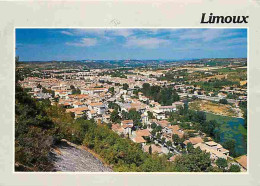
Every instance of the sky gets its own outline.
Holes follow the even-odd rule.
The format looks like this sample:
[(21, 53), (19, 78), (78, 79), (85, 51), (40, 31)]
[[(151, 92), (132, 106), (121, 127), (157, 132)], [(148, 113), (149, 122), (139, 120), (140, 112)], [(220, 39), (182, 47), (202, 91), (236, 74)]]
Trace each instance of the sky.
[(54, 60), (58, 61), (65, 60), (124, 60), (128, 59), (147, 60), (158, 60), (156, 59), (167, 60), (194, 59), (203, 58), (238, 58), (247, 57), (247, 29), (221, 29), (217, 28), (211, 29), (201, 29), (197, 28), (189, 29), (30, 29), (16, 29), (16, 56), (19, 56), (20, 61), (50, 61)]

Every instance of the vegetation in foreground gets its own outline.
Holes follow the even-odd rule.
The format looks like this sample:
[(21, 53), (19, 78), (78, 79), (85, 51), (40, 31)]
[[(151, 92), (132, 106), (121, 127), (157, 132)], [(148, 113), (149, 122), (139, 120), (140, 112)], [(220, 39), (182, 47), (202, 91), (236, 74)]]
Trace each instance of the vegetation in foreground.
[[(74, 120), (70, 113), (65, 113), (65, 109), (57, 105), (52, 106), (48, 100), (37, 101), (31, 98), (20, 86), (16, 81), (16, 104), (15, 127), (15, 153), (16, 171), (52, 171), (52, 162), (50, 159), (50, 151), (53, 145), (63, 139), (70, 141), (77, 144), (83, 144), (97, 153), (112, 167), (114, 171), (166, 172), (177, 171), (193, 172), (210, 171), (216, 171), (227, 170), (222, 164), (217, 168), (211, 166), (210, 154), (197, 149), (190, 148), (182, 156), (178, 156), (174, 162), (169, 162), (167, 154), (160, 156), (156, 154), (152, 154), (143, 152), (140, 146), (128, 139), (123, 138), (115, 133), (106, 125), (98, 125), (92, 120), (86, 120), (86, 118), (81, 118)], [(199, 112), (195, 114), (184, 109), (181, 117), (185, 120), (190, 121), (195, 121), (202, 124), (202, 131), (215, 135), (214, 130), (215, 125), (214, 122), (204, 122), (205, 118)], [(166, 100), (175, 101), (175, 93), (171, 92), (168, 99), (164, 99), (160, 98), (159, 101), (166, 104)], [(160, 95), (167, 95), (167, 91), (162, 89), (158, 91), (155, 86), (156, 92)], [(157, 95), (149, 88), (145, 94), (149, 94), (153, 97)], [(16, 80), (20, 79), (18, 72)]]

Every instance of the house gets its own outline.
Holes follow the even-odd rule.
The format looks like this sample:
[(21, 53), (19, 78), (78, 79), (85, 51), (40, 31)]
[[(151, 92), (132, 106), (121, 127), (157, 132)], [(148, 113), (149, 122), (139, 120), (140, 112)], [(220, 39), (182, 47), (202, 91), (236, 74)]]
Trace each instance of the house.
[(156, 121), (156, 124), (162, 126), (160, 127), (165, 128), (169, 126), (170, 124), (171, 123), (166, 120), (159, 120), (161, 121)]
[(179, 107), (184, 107), (184, 103), (179, 101), (177, 102), (172, 103), (172, 106), (176, 107), (176, 109)]
[(169, 158), (170, 163), (171, 162), (175, 161), (176, 157), (180, 156), (181, 155), (176, 155), (176, 154), (172, 156)]
[(75, 118), (79, 118), (85, 115), (86, 114), (82, 111), (75, 111), (74, 114), (75, 114)]
[(153, 111), (153, 115), (154, 115), (156, 119), (161, 120), (162, 119), (166, 119), (165, 114), (164, 112), (158, 109), (154, 109)]
[(144, 152), (145, 152), (149, 153), (149, 149), (151, 145), (152, 153), (154, 153), (163, 154), (162, 147), (160, 146), (154, 145), (156, 144), (153, 144), (149, 145), (145, 145), (142, 147)]
[(136, 133), (136, 136), (149, 137), (151, 136), (151, 134), (149, 130), (148, 129), (144, 129), (142, 130), (138, 130), (134, 133)]
[(123, 120), (122, 122), (121, 120), (121, 125), (125, 125), (123, 124), (128, 125), (133, 125), (133, 120)]
[(141, 143), (142, 144), (146, 143), (146, 140), (141, 136), (137, 136), (131, 140), (136, 143)]
[(44, 93), (40, 92), (42, 93), (34, 93), (34, 97), (37, 99), (48, 99), (52, 97), (52, 95), (48, 93)]
[(219, 94), (218, 92), (218, 97), (221, 99), (223, 99), (227, 97), (227, 95), (221, 92)]
[(122, 126), (124, 130), (123, 131), (124, 135), (131, 135), (132, 133), (132, 129), (133, 125), (129, 125), (123, 124)]
[(178, 138), (183, 138), (184, 135), (184, 131), (180, 129), (181, 128), (177, 125), (173, 125), (168, 127), (170, 130), (172, 134), (176, 134), (180, 137)]
[(227, 156), (229, 156), (229, 150), (226, 149), (222, 147), (223, 146), (213, 141), (208, 141), (210, 142), (205, 142), (205, 144), (214, 149), (226, 155)]
[(127, 134), (131, 135), (132, 134), (133, 120), (124, 120), (122, 121), (121, 122), (121, 126), (122, 126), (124, 130), (124, 134), (127, 135)]
[(112, 125), (111, 129), (119, 135), (123, 134), (124, 132), (124, 131), (123, 127), (119, 124), (112, 124)]
[(148, 113), (146, 112), (144, 112), (141, 116), (142, 123), (147, 124), (148, 124), (149, 116), (148, 118)]
[(83, 103), (78, 101), (77, 101), (73, 103), (73, 107), (76, 108), (87, 106)]
[(94, 102), (96, 103), (91, 103), (88, 105), (89, 109), (95, 110), (98, 115), (100, 115), (104, 114), (106, 109), (105, 105), (101, 102)]
[(202, 143), (203, 141), (204, 140), (200, 137), (191, 137), (193, 138), (189, 138), (189, 139), (184, 141), (184, 144), (187, 145), (189, 143), (191, 143), (193, 146), (199, 143)]
[(75, 119), (80, 117), (86, 114), (88, 110), (88, 108), (86, 107), (78, 107), (80, 108), (76, 108), (66, 109), (66, 113), (67, 113), (71, 112), (75, 114)]
[(143, 113), (145, 112), (146, 108), (146, 107), (143, 103), (139, 102), (135, 103), (131, 103), (129, 110), (132, 109), (136, 109), (136, 111)]
[(240, 165), (241, 169), (242, 173), (243, 172), (247, 171), (247, 155), (243, 155), (243, 156), (238, 157), (235, 161)]
[(91, 119), (96, 117), (97, 116), (97, 112), (94, 110), (90, 109), (87, 113), (88, 118)]
[(229, 157), (225, 154), (219, 151), (214, 148), (211, 147), (204, 143), (200, 143), (202, 142), (195, 144), (194, 147), (195, 148), (199, 147), (201, 150), (206, 152), (210, 153), (210, 158), (215, 161), (216, 160), (219, 158), (222, 158), (227, 160), (227, 157)]
[(166, 112), (171, 112), (176, 111), (176, 106), (174, 105), (172, 106), (162, 106), (158, 107), (158, 110), (165, 113)]
[(103, 114), (102, 117), (102, 121), (106, 123), (109, 123), (110, 119), (110, 115), (108, 114)]

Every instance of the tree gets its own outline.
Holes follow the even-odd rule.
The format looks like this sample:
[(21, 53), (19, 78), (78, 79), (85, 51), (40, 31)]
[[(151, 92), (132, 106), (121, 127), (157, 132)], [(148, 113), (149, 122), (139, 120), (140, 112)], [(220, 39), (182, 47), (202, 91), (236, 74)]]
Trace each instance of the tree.
[(81, 90), (79, 88), (75, 88), (74, 85), (71, 85), (70, 87), (72, 91), (72, 94), (81, 94)]
[(150, 144), (149, 149), (149, 154), (152, 154), (152, 148)]
[(140, 123), (141, 115), (140, 113), (135, 110), (137, 109), (130, 109), (128, 114), (128, 118), (132, 120), (133, 120), (134, 125), (138, 125), (139, 122), (139, 127), (140, 125), (141, 121)]
[(70, 89), (73, 89), (71, 90), (75, 89), (74, 85), (70, 85)]
[(129, 86), (126, 82), (125, 84), (124, 82), (123, 87), (124, 90), (128, 90)]
[(229, 152), (230, 156), (235, 157), (237, 156), (235, 149), (236, 145), (236, 141), (234, 139), (230, 139), (228, 140), (223, 143), (223, 147), (229, 150)]
[[(54, 125), (51, 119), (47, 114), (45, 109), (50, 106), (48, 101), (44, 101), (38, 102), (26, 93), (17, 81), (14, 88), (16, 89), (15, 96), (15, 162), (22, 166), (14, 167), (16, 170), (21, 171), (21, 167), (26, 167), (22, 171), (51, 171), (52, 165), (53, 165), (48, 156), (52, 144), (53, 146), (54, 138), (53, 133), (55, 132)], [(20, 75), (17, 71), (17, 78), (20, 79)]]
[(156, 135), (156, 131), (154, 130), (151, 131), (152, 136), (155, 136)]
[(161, 132), (162, 130), (162, 128), (159, 124), (157, 127), (156, 125), (155, 131), (157, 132)]
[(114, 87), (110, 87), (108, 90), (113, 96), (114, 94)]
[(216, 165), (221, 169), (224, 171), (227, 167), (228, 165), (227, 160), (223, 158), (218, 158), (216, 161)]
[(194, 151), (194, 147), (193, 147), (192, 143), (189, 142), (187, 145), (187, 150), (190, 154), (191, 153)]
[(157, 124), (153, 122), (151, 125), (151, 128), (154, 129), (157, 127)]
[(143, 85), (142, 92), (146, 95), (149, 93), (150, 89), (150, 84), (148, 83), (144, 83)]
[(148, 111), (147, 113), (148, 115), (148, 119), (154, 119), (156, 117), (154, 117), (152, 112)]
[(229, 169), (228, 172), (240, 172), (241, 171), (239, 165), (232, 164)]
[(157, 139), (161, 139), (161, 134), (159, 133), (157, 133), (156, 136)]
[(181, 156), (177, 156), (175, 160), (175, 165), (176, 171), (185, 172), (202, 172), (206, 171), (210, 166), (211, 168), (211, 163), (210, 154), (200, 150), (198, 147), (197, 149), (195, 149), (193, 153), (184, 154)]
[(228, 104), (228, 101), (225, 99), (221, 99), (220, 98), (219, 103), (224, 104)]
[(39, 84), (38, 83), (37, 88), (42, 88), (42, 86), (43, 85)]
[(180, 143), (180, 139), (178, 135), (177, 134), (173, 134), (172, 137), (174, 144), (179, 144)]
[(119, 114), (117, 110), (113, 110), (113, 112), (111, 114), (110, 118), (112, 122), (120, 123), (118, 122), (120, 122), (120, 118)]
[(166, 143), (166, 144), (168, 147), (172, 147), (172, 142), (168, 140)]
[(162, 144), (164, 144), (166, 140), (166, 138), (164, 136), (162, 139)]

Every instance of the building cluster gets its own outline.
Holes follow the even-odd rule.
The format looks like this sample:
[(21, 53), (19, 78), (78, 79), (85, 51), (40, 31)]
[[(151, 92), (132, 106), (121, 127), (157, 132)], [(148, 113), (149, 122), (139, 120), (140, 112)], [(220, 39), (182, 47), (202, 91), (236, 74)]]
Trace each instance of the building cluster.
[[(209, 95), (198, 87), (165, 81), (159, 81), (154, 77), (163, 76), (166, 71), (143, 71), (133, 70), (130, 74), (126, 74), (127, 78), (113, 77), (109, 75), (99, 75), (106, 70), (96, 69), (93, 70), (78, 72), (62, 73), (55, 71), (43, 71), (44, 78), (32, 77), (25, 78), (20, 84), (25, 88), (30, 89), (29, 93), (34, 97), (38, 99), (50, 99), (52, 104), (57, 104), (65, 108), (67, 113), (71, 113), (75, 118), (85, 117), (88, 119), (93, 119), (99, 123), (111, 123), (111, 129), (119, 135), (130, 139), (136, 143), (141, 144), (143, 151), (150, 153), (167, 154), (171, 153), (172, 157), (168, 160), (173, 161), (179, 155), (181, 155), (181, 150), (178, 148), (179, 144), (175, 143), (173, 136), (177, 135), (179, 139), (185, 139), (182, 143), (186, 149), (189, 143), (195, 148), (199, 147), (200, 149), (209, 153), (213, 163), (219, 158), (229, 159), (229, 151), (225, 149), (219, 144), (211, 140), (204, 140), (206, 135), (202, 133), (196, 133), (195, 137), (186, 138), (189, 131), (181, 129), (178, 123), (173, 124), (168, 121), (168, 113), (174, 112), (185, 105), (181, 98), (191, 97), (195, 96), (201, 99), (217, 101), (226, 97), (228, 93), (240, 93), (244, 95), (245, 90), (241, 89), (232, 89), (228, 87), (223, 88), (217, 95)], [(179, 95), (181, 100), (165, 106), (147, 97), (140, 92), (136, 95), (134, 91), (142, 87), (143, 83), (150, 83), (151, 85), (166, 86), (173, 86)], [(117, 123), (111, 122), (111, 113), (115, 110), (109, 107), (109, 103), (114, 103), (120, 106), (119, 116), (122, 116), (122, 112), (128, 112), (132, 109), (136, 110), (141, 116), (140, 121), (143, 126), (136, 127), (133, 120), (123, 120)], [(155, 132), (153, 131), (159, 126), (160, 130)], [(128, 85), (128, 88), (123, 88), (124, 83)], [(236, 102), (236, 100), (228, 99), (229, 102)], [(247, 99), (245, 94), (241, 99)], [(152, 113), (152, 118), (148, 115)]]

